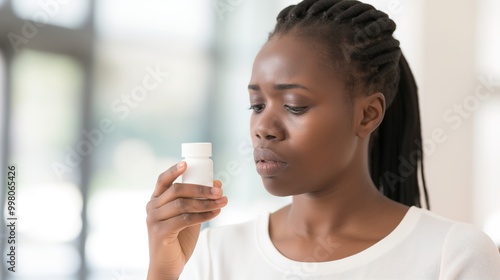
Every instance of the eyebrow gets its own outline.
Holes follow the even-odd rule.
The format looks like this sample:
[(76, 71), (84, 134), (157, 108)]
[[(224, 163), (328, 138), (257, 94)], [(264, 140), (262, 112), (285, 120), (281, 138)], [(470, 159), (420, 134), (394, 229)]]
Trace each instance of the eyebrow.
[[(299, 88), (302, 89), (309, 90), (308, 88), (302, 85), (298, 84), (275, 84), (274, 87), (275, 90), (286, 90)], [(250, 84), (249, 86), (248, 84), (248, 89), (251, 90), (256, 91), (260, 91), (261, 89), (259, 85), (255, 84)]]

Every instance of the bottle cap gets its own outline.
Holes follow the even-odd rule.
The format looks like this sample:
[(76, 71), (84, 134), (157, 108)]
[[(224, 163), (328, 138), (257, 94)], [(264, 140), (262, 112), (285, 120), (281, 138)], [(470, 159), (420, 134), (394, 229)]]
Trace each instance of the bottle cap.
[(212, 155), (212, 144), (210, 143), (182, 143), (182, 157), (211, 157)]

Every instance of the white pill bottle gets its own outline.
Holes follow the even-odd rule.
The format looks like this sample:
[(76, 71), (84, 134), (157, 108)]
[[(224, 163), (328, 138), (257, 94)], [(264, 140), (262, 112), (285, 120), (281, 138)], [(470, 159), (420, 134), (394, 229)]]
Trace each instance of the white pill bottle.
[(187, 164), (187, 169), (182, 175), (182, 183), (194, 184), (208, 186), (213, 188), (213, 162), (210, 158), (212, 155), (212, 143), (182, 143), (182, 156)]

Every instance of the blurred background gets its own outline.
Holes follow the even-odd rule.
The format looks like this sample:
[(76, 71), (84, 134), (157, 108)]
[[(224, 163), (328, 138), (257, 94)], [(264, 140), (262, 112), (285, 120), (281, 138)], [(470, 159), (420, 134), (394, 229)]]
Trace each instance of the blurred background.
[[(249, 133), (249, 106), (246, 87), (249, 81), (253, 59), (273, 28), (278, 11), (299, 1), (284, 0), (0, 0), (0, 160), (2, 189), (0, 204), (3, 215), (0, 231), (1, 257), (2, 261), (0, 279), (101, 280), (145, 279), (149, 260), (145, 208), (160, 173), (180, 160), (180, 147), (183, 142), (214, 142), (215, 177), (223, 181), (229, 204), (212, 225), (233, 223), (248, 220), (263, 212), (273, 211), (289, 202), (289, 198), (276, 198), (267, 194), (255, 169)], [(399, 24), (396, 34), (415, 74), (419, 86), (424, 135), (425, 171), (433, 211), (445, 217), (476, 224), (500, 246), (500, 45), (500, 2), (495, 0), (366, 0), (389, 15)], [(17, 172), (17, 232), (16, 273), (7, 272), (6, 169), (15, 164)]]

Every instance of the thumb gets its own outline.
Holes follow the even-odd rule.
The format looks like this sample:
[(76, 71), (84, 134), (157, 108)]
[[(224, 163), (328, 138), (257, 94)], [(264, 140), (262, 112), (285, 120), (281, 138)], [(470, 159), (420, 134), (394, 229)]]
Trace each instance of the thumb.
[(222, 188), (222, 182), (219, 180), (214, 180), (213, 183), (213, 187), (220, 188)]

